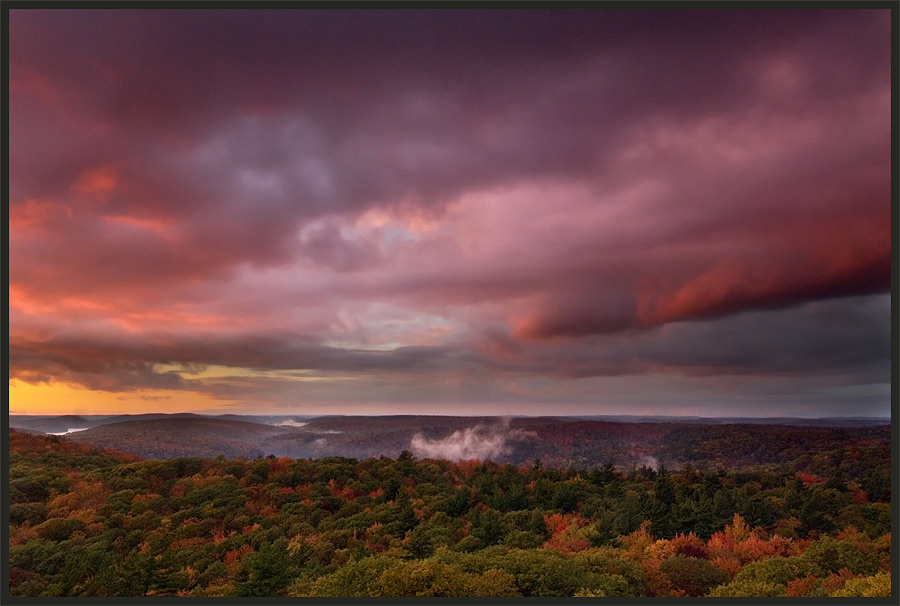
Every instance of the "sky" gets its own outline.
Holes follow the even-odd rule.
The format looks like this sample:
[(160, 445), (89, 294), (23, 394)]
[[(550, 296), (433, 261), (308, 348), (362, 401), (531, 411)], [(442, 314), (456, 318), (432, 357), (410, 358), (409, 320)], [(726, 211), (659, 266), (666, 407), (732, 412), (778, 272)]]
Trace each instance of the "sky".
[(11, 10), (9, 14), (9, 387), (11, 414), (186, 412), (267, 414), (686, 415), (711, 416), (890, 416), (891, 362), (891, 27), (889, 10)]

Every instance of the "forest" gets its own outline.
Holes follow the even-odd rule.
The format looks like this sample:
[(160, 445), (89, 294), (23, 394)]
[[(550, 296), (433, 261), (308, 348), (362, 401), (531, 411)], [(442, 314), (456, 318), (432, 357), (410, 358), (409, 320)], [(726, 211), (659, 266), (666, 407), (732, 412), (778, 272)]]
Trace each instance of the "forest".
[(227, 415), (219, 416), (181, 415), (123, 415), (97, 421), (68, 417), (10, 421), (11, 427), (31, 433), (63, 430), (68, 427), (89, 428), (66, 435), (67, 439), (151, 459), (198, 457), (255, 458), (269, 456), (299, 458), (347, 457), (361, 459), (384, 457), (396, 458), (406, 449), (421, 458), (478, 459), (529, 467), (536, 458), (549, 467), (592, 468), (609, 462), (621, 469), (643, 464), (679, 468), (686, 462), (703, 471), (760, 465), (787, 464), (791, 471), (823, 475), (838, 469), (850, 477), (868, 471), (866, 461), (890, 458), (890, 421), (868, 426), (800, 426), (738, 422), (710, 425), (692, 420), (629, 422), (563, 417), (529, 417), (513, 418), (409, 415), (399, 416), (337, 416), (310, 418), (292, 426), (273, 424), (274, 418)]
[[(9, 431), (9, 590), (11, 596), (484, 596), (762, 597), (891, 596), (891, 498), (889, 450), (860, 439), (838, 440), (812, 457), (789, 429), (758, 428), (741, 445), (724, 440), (722, 428), (707, 427), (701, 440), (670, 431), (661, 447), (707, 463), (702, 466), (620, 468), (612, 464), (553, 466), (534, 459), (527, 465), (420, 458), (405, 450), (396, 457), (299, 459), (272, 456), (255, 458), (189, 457), (155, 460), (61, 438)], [(752, 465), (716, 467), (728, 452), (758, 461)], [(783, 452), (795, 447), (795, 460), (768, 460)]]

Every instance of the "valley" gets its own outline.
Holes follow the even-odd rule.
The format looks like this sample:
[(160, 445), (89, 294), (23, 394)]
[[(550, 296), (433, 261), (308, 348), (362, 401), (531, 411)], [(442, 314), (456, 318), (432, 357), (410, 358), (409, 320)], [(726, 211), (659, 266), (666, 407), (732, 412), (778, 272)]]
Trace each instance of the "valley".
[(890, 424), (885, 419), (850, 419), (844, 427), (839, 419), (795, 419), (748, 423), (746, 419), (679, 419), (675, 417), (652, 417), (640, 422), (610, 421), (600, 417), (493, 417), (408, 415), (394, 416), (256, 416), (250, 415), (147, 414), (101, 417), (55, 417), (19, 419), (10, 415), (10, 427), (31, 432), (55, 433), (78, 426), (88, 428), (65, 435), (69, 440), (149, 458), (216, 457), (253, 459), (270, 456), (309, 459), (340, 457), (359, 459), (382, 457), (396, 458), (406, 450), (421, 458), (491, 461), (529, 467), (537, 460), (548, 466), (590, 468), (609, 463), (621, 471), (643, 466), (678, 468), (686, 464), (709, 470), (747, 466), (783, 467), (799, 473), (825, 474), (838, 467), (854, 478), (866, 472), (865, 461), (872, 457), (889, 460)]

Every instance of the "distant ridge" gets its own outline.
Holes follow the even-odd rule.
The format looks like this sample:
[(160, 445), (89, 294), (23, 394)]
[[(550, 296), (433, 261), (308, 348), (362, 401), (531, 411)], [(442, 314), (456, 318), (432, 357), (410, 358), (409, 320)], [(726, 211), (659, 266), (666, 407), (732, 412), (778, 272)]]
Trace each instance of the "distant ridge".
[(220, 455), (230, 458), (256, 458), (264, 455), (264, 451), (259, 445), (266, 439), (282, 430), (265, 424), (190, 415), (150, 416), (154, 418), (110, 422), (66, 437), (75, 441), (134, 453), (147, 458), (166, 458), (195, 456), (212, 457)]
[(46, 433), (55, 433), (64, 432), (74, 428), (83, 428), (90, 427), (94, 424), (81, 416), (73, 415), (64, 415), (60, 416), (40, 417), (33, 417), (19, 420), (12, 416), (10, 416), (9, 420), (11, 428), (18, 428)]
[(561, 420), (570, 419), (642, 423), (647, 422), (711, 424), (749, 424), (836, 427), (851, 427), (881, 425), (889, 425), (891, 421), (890, 417), (823, 417), (815, 418), (793, 417), (709, 417), (687, 416), (643, 415), (588, 415), (584, 416), (553, 417)]
[(215, 415), (185, 412), (107, 415), (9, 415), (9, 427), (51, 433), (66, 431), (72, 428), (90, 428), (127, 421), (187, 418), (202, 419), (218, 419), (260, 424), (272, 425), (288, 420), (310, 423), (314, 426), (324, 423), (358, 427), (369, 425), (374, 418), (380, 422), (413, 423), (419, 420), (430, 426), (460, 426), (469, 423), (500, 422), (514, 419), (558, 423), (585, 421), (624, 423), (684, 423), (709, 425), (738, 424), (825, 427), (858, 427), (890, 425), (891, 417), (825, 417), (815, 418), (793, 417), (714, 417), (659, 415), (545, 415), (540, 416), (520, 415), (469, 415), (465, 416), (439, 415), (303, 415), (294, 414), (274, 415), (243, 415), (230, 413)]
[[(218, 456), (252, 459), (268, 456), (314, 459), (332, 457), (363, 459), (382, 456), (396, 458), (405, 450), (420, 458), (462, 460), (477, 459), (528, 467), (537, 459), (547, 466), (586, 468), (610, 463), (621, 469), (644, 466), (676, 468), (688, 463), (697, 468), (714, 469), (753, 465), (784, 465), (805, 453), (795, 472), (827, 466), (833, 453), (844, 449), (850, 462), (854, 452), (871, 451), (873, 456), (890, 458), (890, 427), (885, 419), (857, 418), (805, 419), (721, 418), (717, 419), (637, 416), (548, 417), (401, 415), (380, 416), (216, 415), (150, 413), (143, 415), (117, 415), (98, 420), (86, 419), (93, 427), (67, 435), (66, 439), (155, 459)], [(43, 421), (65, 424), (82, 417), (46, 417)], [(40, 418), (21, 421), (34, 426)], [(854, 475), (865, 471), (847, 468)]]

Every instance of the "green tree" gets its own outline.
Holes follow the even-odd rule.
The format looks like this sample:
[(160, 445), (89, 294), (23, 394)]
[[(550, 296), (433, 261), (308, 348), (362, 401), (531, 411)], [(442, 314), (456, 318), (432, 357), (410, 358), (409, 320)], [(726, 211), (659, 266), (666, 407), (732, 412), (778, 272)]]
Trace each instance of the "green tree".
[(331, 574), (319, 578), (314, 584), (310, 592), (312, 597), (364, 597), (376, 595), (378, 580), (383, 572), (396, 564), (397, 560), (384, 556), (371, 556), (361, 560), (350, 562)]
[(480, 540), (483, 545), (492, 545), (498, 543), (503, 537), (503, 516), (498, 512), (492, 509), (481, 511), (475, 510), (474, 515), (470, 513), (470, 521), (472, 522), (471, 535)]
[(526, 597), (561, 597), (570, 596), (587, 585), (588, 577), (585, 567), (576, 560), (549, 550), (528, 550), (512, 549), (507, 554), (494, 560), (495, 566), (515, 576), (517, 589)]
[(790, 581), (808, 576), (817, 569), (810, 561), (800, 557), (787, 557), (775, 556), (764, 561), (748, 563), (736, 576), (734, 581), (772, 584), (784, 588)]
[(133, 551), (115, 566), (118, 579), (113, 595), (134, 596), (145, 596), (150, 588), (156, 583), (158, 573), (156, 560), (149, 554)]
[(739, 597), (743, 598), (762, 597), (785, 597), (785, 587), (774, 583), (744, 579), (740, 580), (736, 579), (730, 583), (713, 588), (709, 593), (709, 597)]
[(654, 537), (668, 539), (674, 537), (676, 530), (676, 522), (673, 509), (676, 504), (676, 495), (673, 484), (665, 468), (660, 468), (654, 487), (650, 513), (651, 531)]
[(61, 541), (67, 539), (75, 531), (84, 530), (85, 524), (81, 520), (69, 518), (51, 518), (35, 527), (34, 529), (38, 536), (44, 539), (55, 541)]
[(288, 570), (289, 557), (287, 549), (287, 540), (281, 539), (273, 543), (265, 543), (261, 545), (259, 550), (250, 556), (250, 570), (248, 580), (240, 585), (237, 592), (240, 597), (260, 597), (281, 595), (282, 591), (286, 588), (291, 579)]
[(878, 560), (876, 556), (861, 551), (849, 541), (839, 541), (829, 537), (822, 537), (810, 545), (800, 558), (813, 565), (820, 576), (838, 572), (842, 569), (846, 569), (855, 574), (872, 575), (878, 572)]

